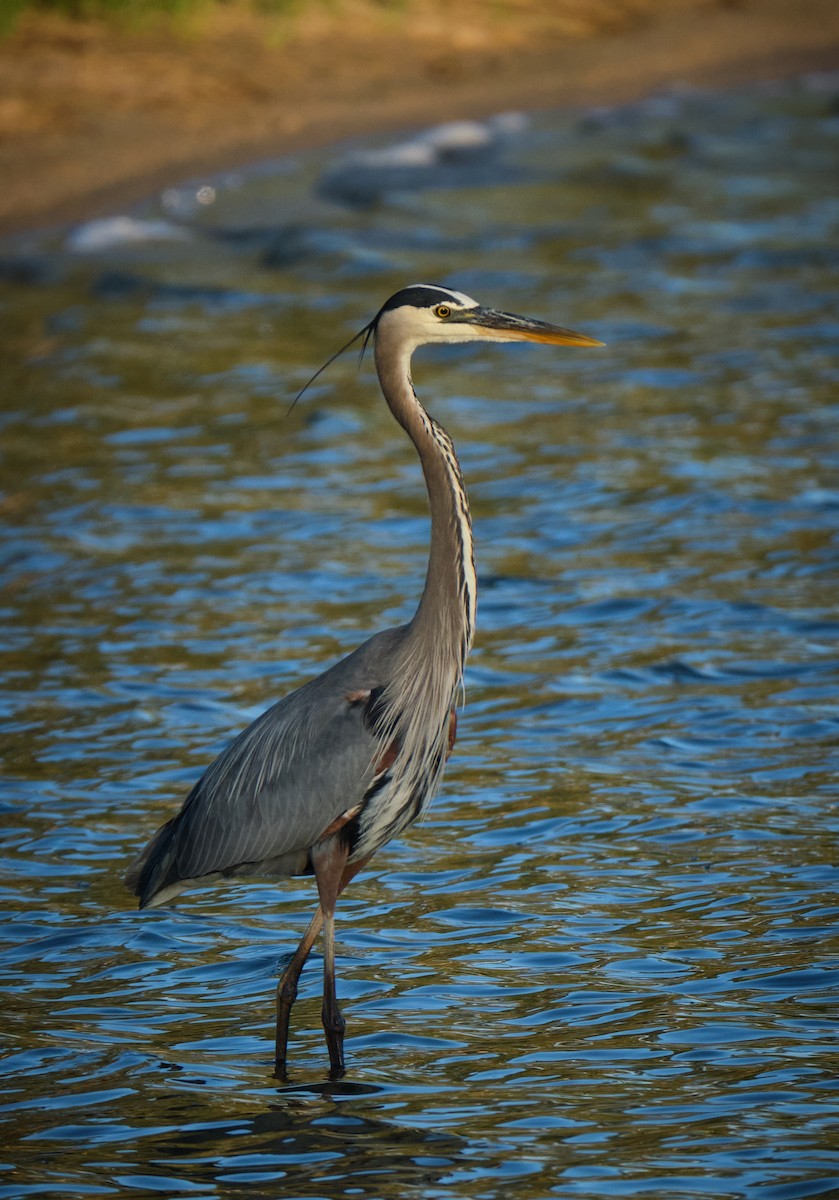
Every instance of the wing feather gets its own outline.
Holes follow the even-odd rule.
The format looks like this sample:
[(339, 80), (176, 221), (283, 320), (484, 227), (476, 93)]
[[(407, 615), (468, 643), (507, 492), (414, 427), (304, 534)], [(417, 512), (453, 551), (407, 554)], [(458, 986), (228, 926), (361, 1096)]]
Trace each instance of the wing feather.
[(180, 882), (215, 874), (255, 873), (262, 864), (268, 872), (292, 873), (304, 869), (308, 850), (343, 813), (361, 803), (375, 775), (377, 740), (365, 706), (354, 700), (358, 692), (382, 687), (401, 629), (378, 634), (352, 654), (263, 713), (222, 752), (192, 789), (179, 814), (157, 832), (126, 875), (126, 883), (140, 898), (141, 905), (151, 904), (160, 893), (174, 894)]

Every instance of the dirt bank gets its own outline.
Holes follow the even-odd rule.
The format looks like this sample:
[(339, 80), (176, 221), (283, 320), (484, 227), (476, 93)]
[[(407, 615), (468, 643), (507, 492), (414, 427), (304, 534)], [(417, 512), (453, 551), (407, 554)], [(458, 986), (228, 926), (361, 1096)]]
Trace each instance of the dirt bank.
[(233, 7), (202, 19), (202, 26), (122, 31), (100, 25), (29, 16), (0, 47), (0, 234), (110, 212), (179, 179), (367, 132), (393, 130), (513, 108), (533, 109), (626, 100), (677, 81), (712, 85), (839, 67), (839, 7), (834, 0), (577, 0), (513, 0), (497, 6), (474, 0), (407, 0), (400, 17), (387, 17), (364, 0), (347, 1), (283, 25)]

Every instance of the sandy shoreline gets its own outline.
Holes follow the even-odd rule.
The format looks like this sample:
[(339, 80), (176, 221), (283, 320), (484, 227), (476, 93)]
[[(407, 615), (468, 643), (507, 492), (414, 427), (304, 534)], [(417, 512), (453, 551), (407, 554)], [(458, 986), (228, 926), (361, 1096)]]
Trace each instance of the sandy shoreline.
[(499, 112), (622, 102), (677, 83), (716, 86), (839, 68), (839, 7), (834, 0), (657, 0), (607, 0), (581, 9), (587, 19), (573, 22), (575, 0), (546, 15), (525, 1), (522, 15), (485, 24), (476, 19), (455, 37), (441, 19), (371, 24), (355, 20), (345, 11), (328, 26), (298, 30), (282, 44), (265, 37), (263, 28), (239, 25), (207, 36), (174, 39), (149, 33), (127, 35), (97, 27), (48, 22), (23, 27), (0, 46), (0, 235), (111, 213), (180, 180), (368, 133), (403, 130), (432, 123)]

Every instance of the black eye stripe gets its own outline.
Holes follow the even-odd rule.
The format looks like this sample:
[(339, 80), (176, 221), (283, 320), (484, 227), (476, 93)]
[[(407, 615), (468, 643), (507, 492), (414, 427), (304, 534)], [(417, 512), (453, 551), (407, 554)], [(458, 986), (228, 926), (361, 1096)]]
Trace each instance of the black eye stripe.
[(382, 313), (399, 307), (410, 306), (421, 308), (432, 308), (442, 304), (447, 307), (458, 304), (453, 296), (447, 304), (447, 289), (420, 285), (405, 288), (395, 294), (386, 302), (381, 311)]

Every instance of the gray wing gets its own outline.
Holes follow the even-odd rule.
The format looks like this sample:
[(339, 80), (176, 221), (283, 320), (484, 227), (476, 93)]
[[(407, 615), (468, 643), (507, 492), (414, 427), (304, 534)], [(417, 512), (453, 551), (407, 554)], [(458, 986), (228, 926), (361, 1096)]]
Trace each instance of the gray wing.
[(141, 906), (163, 901), (183, 889), (179, 884), (205, 875), (256, 872), (260, 866), (270, 873), (293, 874), (305, 870), (309, 849), (342, 813), (360, 804), (374, 777), (377, 743), (368, 707), (355, 696), (385, 686), (404, 628), (380, 633), (322, 675), (299, 688), (257, 718), (218, 756), (195, 786), (177, 816), (159, 830), (126, 874), (126, 883), (140, 898)]

